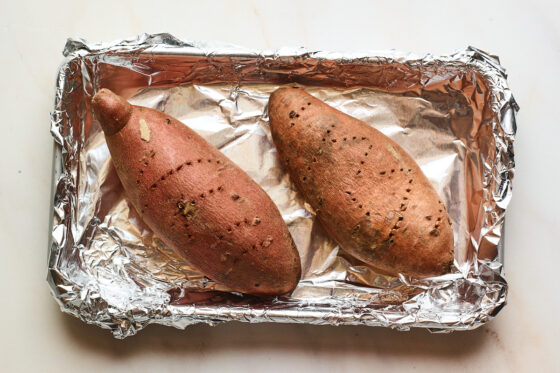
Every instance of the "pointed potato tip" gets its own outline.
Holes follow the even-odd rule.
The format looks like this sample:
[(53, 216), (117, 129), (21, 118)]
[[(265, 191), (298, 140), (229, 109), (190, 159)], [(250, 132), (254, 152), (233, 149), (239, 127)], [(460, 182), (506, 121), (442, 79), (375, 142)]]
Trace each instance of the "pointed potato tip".
[(301, 88), (293, 87), (283, 87), (276, 89), (270, 96), (270, 100), (273, 101), (277, 100), (281, 100), (281, 98), (287, 94), (294, 92), (298, 92), (305, 93)]
[(92, 104), (95, 115), (99, 121), (106, 136), (110, 136), (115, 134), (121, 130), (126, 124), (132, 112), (132, 105), (120, 96), (105, 88), (101, 88), (94, 96), (92, 100)]

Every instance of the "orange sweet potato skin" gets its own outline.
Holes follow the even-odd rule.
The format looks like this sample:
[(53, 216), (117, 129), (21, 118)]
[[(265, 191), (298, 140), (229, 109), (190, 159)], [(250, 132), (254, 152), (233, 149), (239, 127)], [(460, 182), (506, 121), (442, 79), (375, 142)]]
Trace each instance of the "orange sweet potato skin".
[(173, 118), (155, 110), (118, 102), (103, 89), (93, 100), (94, 111), (102, 124), (114, 165), (129, 199), (149, 227), (170, 247), (206, 276), (239, 292), (262, 296), (278, 295), (292, 291), (299, 281), (301, 270), (299, 255), (289, 232), (276, 206), (264, 191), (241, 169), (196, 133)]
[(399, 145), (370, 126), (329, 106), (298, 88), (280, 88), (272, 94), (269, 101), (269, 113), (271, 130), (281, 161), (287, 169), (295, 185), (315, 211), (326, 232), (346, 251), (384, 273), (393, 274), (401, 273), (419, 277), (443, 274), (449, 271), (453, 262), (453, 234), (449, 217), (435, 190), (416, 163)]

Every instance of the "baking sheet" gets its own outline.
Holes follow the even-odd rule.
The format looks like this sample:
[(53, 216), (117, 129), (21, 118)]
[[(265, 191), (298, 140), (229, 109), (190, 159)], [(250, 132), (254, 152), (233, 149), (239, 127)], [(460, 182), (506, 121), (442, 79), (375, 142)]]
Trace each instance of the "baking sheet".
[[(503, 277), (503, 226), (514, 170), (513, 147), (517, 106), (507, 86), (505, 73), (496, 58), (472, 47), (449, 56), (414, 56), (393, 51), (357, 53), (310, 52), (300, 48), (286, 48), (275, 51), (251, 51), (235, 46), (206, 42), (183, 42), (167, 34), (146, 35), (99, 45), (71, 38), (64, 49), (66, 59), (59, 72), (51, 129), (55, 142), (53, 216), (49, 254), (49, 284), (63, 311), (110, 330), (120, 339), (133, 334), (152, 322), (183, 328), (193, 323), (230, 321), (381, 325), (395, 328), (426, 327), (436, 332), (476, 328), (497, 314), (506, 302), (507, 284)], [(126, 200), (111, 161), (100, 126), (91, 114), (90, 99), (102, 87), (112, 89), (135, 104), (159, 109), (190, 126), (240, 166), (267, 191), (280, 210), (292, 234), (302, 260), (303, 278), (291, 296), (265, 299), (234, 293), (193, 270), (152, 234)], [(382, 275), (345, 253), (328, 238), (278, 162), (268, 126), (267, 103), (270, 92), (283, 85), (297, 85), (336, 108), (362, 120), (391, 137), (413, 156), (438, 192), (450, 213), (455, 239), (455, 269), (451, 274), (423, 280)]]

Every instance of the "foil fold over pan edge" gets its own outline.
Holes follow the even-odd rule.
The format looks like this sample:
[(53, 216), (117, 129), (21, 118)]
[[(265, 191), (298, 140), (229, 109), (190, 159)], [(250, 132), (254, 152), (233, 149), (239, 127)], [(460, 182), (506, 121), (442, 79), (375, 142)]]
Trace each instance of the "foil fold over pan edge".
[[(132, 335), (152, 322), (181, 328), (200, 322), (211, 324), (233, 320), (251, 322), (291, 322), (338, 325), (343, 324), (383, 326), (404, 330), (414, 327), (425, 327), (433, 331), (443, 332), (476, 328), (495, 316), (506, 303), (507, 284), (503, 277), (503, 226), (505, 210), (511, 196), (511, 183), (514, 171), (513, 144), (516, 130), (515, 115), (518, 107), (507, 85), (505, 71), (496, 58), (472, 46), (448, 56), (420, 56), (392, 51), (383, 51), (356, 53), (313, 52), (300, 48), (286, 48), (275, 51), (254, 51), (231, 45), (208, 42), (183, 42), (168, 34), (142, 34), (136, 38), (109, 43), (91, 44), (79, 39), (69, 39), (64, 50), (65, 60), (60, 69), (57, 81), (54, 110), (51, 116), (51, 130), (55, 143), (53, 186), (53, 214), (50, 231), (48, 280), (53, 294), (63, 310), (85, 321), (111, 330), (117, 339)], [(490, 105), (501, 131), (493, 133), (502, 151), (494, 167), (500, 172), (492, 174), (494, 186), (498, 185), (498, 191), (489, 191), (499, 208), (487, 212), (498, 216), (494, 227), (484, 227), (498, 231), (497, 254), (493, 260), (475, 260), (465, 276), (452, 278), (455, 288), (468, 287), (474, 284), (485, 290), (473, 301), (473, 312), (458, 312), (433, 308), (430, 304), (414, 303), (414, 297), (398, 310), (364, 307), (351, 300), (334, 302), (330, 300), (307, 302), (301, 300), (284, 302), (282, 307), (274, 307), (274, 300), (269, 307), (253, 307), (249, 304), (225, 305), (220, 309), (202, 304), (167, 305), (152, 309), (148, 306), (141, 309), (121, 309), (113, 307), (99, 294), (90, 294), (84, 284), (93, 280), (79, 270), (83, 245), (73, 242), (73, 220), (78, 218), (75, 206), (80, 187), (76, 182), (76, 175), (79, 171), (75, 166), (81, 145), (67, 122), (72, 110), (84, 111), (83, 102), (71, 95), (81, 95), (71, 78), (88, 71), (83, 65), (84, 56), (100, 56), (116, 54), (143, 55), (229, 56), (278, 60), (284, 57), (312, 58), (336, 61), (340, 63), (355, 61), (388, 61), (415, 66), (419, 69), (435, 64), (468, 66), (483, 76), (490, 91)], [(83, 236), (94, 231), (100, 222), (94, 219), (84, 229)], [(81, 79), (88, 85), (89, 76)]]

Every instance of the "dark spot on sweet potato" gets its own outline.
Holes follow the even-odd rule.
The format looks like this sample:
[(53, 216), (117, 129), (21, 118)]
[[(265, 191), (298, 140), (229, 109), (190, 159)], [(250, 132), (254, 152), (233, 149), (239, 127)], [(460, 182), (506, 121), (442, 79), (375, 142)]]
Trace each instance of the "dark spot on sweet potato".
[(198, 208), (191, 203), (190, 205), (184, 205), (183, 209), (181, 211), (182, 215), (188, 219), (192, 219), (196, 214), (198, 210)]
[(210, 163), (213, 161), (210, 159), (208, 159), (207, 162)]
[(223, 191), (223, 186), (220, 186), (216, 189), (219, 191)]
[(142, 175), (144, 174), (144, 170), (140, 170), (139, 172), (141, 176)]
[(311, 167), (308, 166), (307, 169), (309, 172), (311, 169)]
[(304, 111), (305, 109), (305, 107), (301, 107), (301, 110)]
[(404, 169), (402, 168), (400, 168), (400, 172), (403, 172)]
[(211, 188), (209, 191), (210, 194), (213, 194), (214, 192), (213, 188), (212, 190)]
[(366, 216), (370, 216), (370, 212), (369, 211), (365, 213)]
[(404, 218), (401, 216), (399, 216), (398, 219), (398, 221), (402, 221)]
[(325, 142), (326, 140), (326, 138), (322, 138), (322, 141)]
[(180, 165), (175, 169), (178, 171), (180, 171), (184, 165), (182, 164)]
[(434, 230), (430, 231), (430, 235), (432, 235), (436, 237), (439, 236), (439, 231), (436, 229), (432, 229)]
[(230, 227), (228, 227), (227, 230), (228, 233), (232, 233), (232, 228)]
[(260, 224), (261, 220), (258, 216), (254, 218), (252, 222), (253, 227), (254, 226), (258, 226), (256, 225)]
[(359, 175), (361, 172), (361, 170), (358, 170), (356, 174), (357, 175)]
[(335, 143), (338, 141), (335, 139), (330, 140), (334, 143)]
[(241, 223), (242, 222), (237, 222), (234, 224), (238, 227), (240, 227)]
[(359, 224), (355, 226), (352, 229), (351, 234), (352, 238), (356, 238), (356, 237), (358, 234), (360, 230), (360, 226)]
[(386, 171), (382, 171), (381, 170), (380, 175), (385, 175), (386, 173)]
[(349, 195), (351, 195), (351, 192), (349, 191), (344, 192)]
[(239, 200), (240, 198), (240, 196), (234, 193), (232, 193), (231, 196), (231, 198), (235, 201)]
[(166, 118), (166, 123), (169, 124), (171, 123), (171, 120), (168, 118)]
[(326, 131), (328, 135), (329, 134), (331, 133), (331, 130), (328, 130)]
[(352, 202), (353, 200), (355, 203), (356, 199), (357, 198), (352, 198)]
[(140, 184), (140, 180), (137, 179), (136, 182), (137, 186), (138, 185)]
[(202, 163), (200, 162), (203, 160), (199, 159), (197, 161), (198, 163)]
[(358, 207), (361, 208), (364, 206), (361, 204), (359, 204)]
[(192, 162), (188, 161), (187, 160), (186, 165), (190, 166), (191, 164), (192, 166)]
[(301, 179), (304, 181), (308, 180), (307, 179), (307, 177), (305, 176)]
[(298, 114), (296, 114), (296, 118), (299, 118), (300, 115)]
[(289, 116), (290, 118), (294, 118), (296, 114), (295, 111), (291, 110), (293, 111), (290, 111)]
[(361, 162), (360, 160), (360, 164), (362, 164), (362, 165), (366, 162), (362, 160)]
[(292, 122), (291, 124), (290, 122), (290, 126), (292, 126), (292, 127), (296, 124)]
[(447, 273), (450, 272), (454, 262), (454, 260), (453, 259), (448, 262), (443, 264), (443, 273)]
[(412, 189), (408, 188), (407, 187), (406, 192), (411, 192), (411, 190)]
[(259, 287), (261, 285), (259, 283), (255, 283), (254, 285), (255, 287)]
[(205, 198), (205, 194), (203, 193), (201, 193), (200, 196), (200, 198)]
[(410, 185), (413, 181), (413, 179), (410, 179), (409, 181)]
[(367, 151), (364, 155), (367, 157), (368, 155)]

